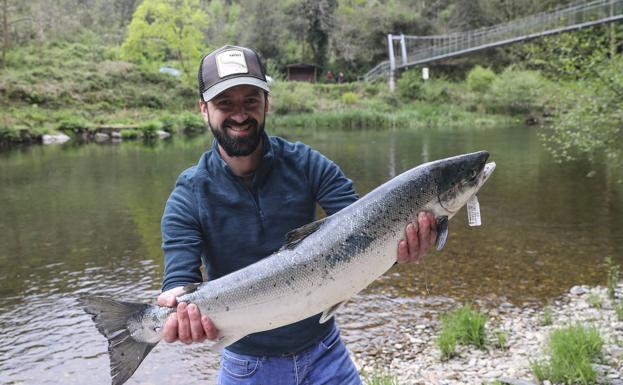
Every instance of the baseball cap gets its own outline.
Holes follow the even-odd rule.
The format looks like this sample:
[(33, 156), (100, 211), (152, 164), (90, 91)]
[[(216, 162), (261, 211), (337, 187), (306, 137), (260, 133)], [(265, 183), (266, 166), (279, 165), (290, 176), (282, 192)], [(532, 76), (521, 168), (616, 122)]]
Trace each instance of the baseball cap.
[(248, 48), (230, 45), (226, 45), (204, 56), (201, 60), (198, 73), (199, 89), (202, 99), (207, 102), (222, 92), (232, 87), (239, 85), (250, 85), (258, 87), (268, 92), (269, 90), (264, 68), (257, 53)]

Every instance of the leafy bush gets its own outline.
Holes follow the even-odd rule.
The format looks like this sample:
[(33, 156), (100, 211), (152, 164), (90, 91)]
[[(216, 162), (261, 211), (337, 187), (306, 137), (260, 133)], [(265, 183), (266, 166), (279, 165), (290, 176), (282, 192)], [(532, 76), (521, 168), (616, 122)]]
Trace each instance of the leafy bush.
[(139, 138), (143, 135), (142, 134), (139, 130), (133, 129), (125, 129), (120, 132), (121, 134), (121, 138), (125, 140), (130, 139), (135, 139)]
[(314, 111), (314, 100), (316, 99), (313, 86), (309, 83), (303, 82), (282, 82), (276, 81), (271, 84), (271, 93), (273, 96), (271, 99), (271, 108), (275, 113), (280, 114), (307, 113)]
[(507, 112), (513, 114), (529, 113), (535, 110), (542, 110), (542, 105), (539, 101), (539, 97), (543, 91), (547, 82), (539, 73), (535, 71), (515, 70), (510, 67), (503, 71), (501, 75), (496, 78), (491, 87), (491, 103), (500, 111)]
[(92, 125), (88, 122), (80, 117), (74, 116), (68, 116), (59, 122), (56, 128), (59, 131), (69, 134), (79, 134), (90, 131), (92, 129)]
[(352, 92), (344, 92), (346, 93), (342, 94), (341, 99), (342, 103), (348, 106), (351, 106), (358, 103), (359, 99), (358, 95), (356, 93)]
[(409, 100), (416, 99), (421, 96), (422, 92), (423, 81), (421, 80), (419, 72), (415, 70), (408, 70), (403, 72), (396, 84), (398, 92), (402, 98)]
[(550, 358), (549, 362), (536, 361), (531, 363), (532, 371), (540, 381), (548, 380), (554, 383), (575, 384), (587, 385), (596, 383), (597, 376), (591, 364), (603, 358), (602, 350), (604, 342), (596, 328), (577, 325), (553, 331), (550, 335), (549, 346)]
[(153, 138), (157, 136), (156, 132), (164, 129), (164, 125), (161, 121), (157, 120), (152, 120), (150, 121), (145, 122), (141, 123), (138, 127), (138, 130), (147, 138)]
[(473, 91), (483, 93), (489, 90), (492, 84), (496, 78), (494, 71), (488, 68), (484, 68), (478, 65), (468, 73), (467, 78), (467, 84), (469, 89)]

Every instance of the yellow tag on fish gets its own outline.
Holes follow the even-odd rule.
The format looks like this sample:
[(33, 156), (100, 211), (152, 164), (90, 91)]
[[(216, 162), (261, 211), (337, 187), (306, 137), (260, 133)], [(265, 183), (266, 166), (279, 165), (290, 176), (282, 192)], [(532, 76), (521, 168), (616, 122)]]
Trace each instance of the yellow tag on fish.
[(479, 203), (476, 194), (469, 199), (467, 203), (468, 221), (470, 226), (481, 226), (481, 217)]

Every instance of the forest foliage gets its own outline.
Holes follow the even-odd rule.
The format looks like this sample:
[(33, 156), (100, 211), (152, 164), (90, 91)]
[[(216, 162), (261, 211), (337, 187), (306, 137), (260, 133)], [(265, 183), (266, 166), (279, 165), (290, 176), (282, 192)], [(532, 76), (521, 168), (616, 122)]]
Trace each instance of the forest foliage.
[[(45, 0), (0, 0), (2, 51), (0, 59), (0, 102), (9, 107), (10, 115), (2, 124), (41, 124), (49, 116), (86, 101), (92, 110), (82, 108), (80, 114), (103, 120), (113, 112), (116, 120), (124, 121), (148, 114), (142, 108), (164, 108), (173, 111), (188, 103), (178, 101), (194, 98), (195, 67), (202, 54), (226, 44), (251, 46), (265, 58), (270, 75), (281, 80), (288, 64), (317, 63), (322, 71), (344, 72), (348, 81), (354, 81), (379, 62), (387, 59), (387, 34), (434, 35), (486, 27), (569, 4), (573, 0), (415, 0), (56, 0), (52, 2)], [(406, 101), (456, 104), (475, 112), (537, 115), (544, 114), (548, 123), (541, 136), (560, 160), (605, 153), (610, 156), (620, 155), (623, 132), (623, 118), (620, 107), (623, 103), (623, 28), (622, 23), (613, 23), (497, 48), (431, 65), (435, 80), (425, 86), (415, 71), (405, 71), (399, 80), (397, 96), (383, 91), (371, 95), (349, 89), (337, 96), (337, 103), (350, 108), (371, 107), (368, 112), (386, 114)], [(282, 99), (272, 103), (279, 114), (306, 114), (327, 107), (322, 103), (310, 104), (324, 90), (278, 83), (275, 87)], [(182, 85), (155, 72), (162, 65), (182, 70)], [(121, 99), (130, 101), (136, 107), (119, 109)], [(133, 79), (149, 79), (132, 85), (126, 81)], [(461, 89), (451, 82), (467, 82)], [(16, 106), (12, 101), (25, 103), (24, 107)], [(175, 92), (156, 91), (163, 87)], [(101, 68), (115, 72), (109, 76)], [(36, 106), (55, 109), (45, 111)], [(45, 57), (52, 54), (66, 57)], [(45, 82), (32, 82), (44, 78)]]

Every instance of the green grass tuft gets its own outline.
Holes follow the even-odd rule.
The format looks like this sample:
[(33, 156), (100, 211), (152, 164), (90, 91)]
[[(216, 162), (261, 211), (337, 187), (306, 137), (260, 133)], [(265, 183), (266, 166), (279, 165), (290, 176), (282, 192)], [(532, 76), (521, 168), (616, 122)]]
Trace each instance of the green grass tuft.
[(456, 348), (457, 344), (466, 345), (473, 345), (479, 348), (484, 348), (486, 334), (485, 332), (486, 316), (467, 305), (454, 310), (441, 317), (441, 331), (438, 337), (437, 342), (442, 354), (443, 359), (450, 358), (456, 354)]
[(367, 385), (400, 385), (396, 377), (380, 369), (376, 369), (371, 373), (369, 373), (364, 371), (361, 376), (364, 384)]
[(556, 330), (551, 333), (548, 349), (551, 357), (549, 361), (533, 361), (531, 365), (532, 371), (540, 381), (547, 380), (554, 383), (587, 385), (596, 383), (597, 376), (591, 365), (603, 358), (602, 348), (604, 342), (596, 328), (579, 325)]

